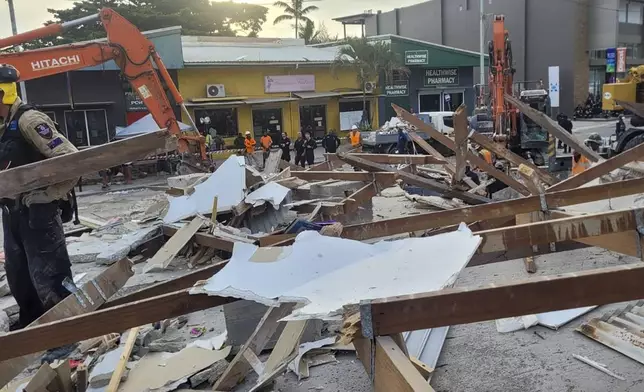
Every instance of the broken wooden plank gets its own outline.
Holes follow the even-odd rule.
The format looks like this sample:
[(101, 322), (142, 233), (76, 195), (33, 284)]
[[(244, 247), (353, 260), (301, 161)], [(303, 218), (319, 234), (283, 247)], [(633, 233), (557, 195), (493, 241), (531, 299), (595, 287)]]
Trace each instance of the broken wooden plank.
[(644, 266), (639, 263), (629, 265), (527, 279), (505, 284), (488, 284), (483, 286), (445, 289), (436, 292), (365, 301), (360, 305), (363, 335), (367, 337), (379, 336), (407, 331), (478, 322), (497, 319), (587, 306), (608, 304), (644, 298), (644, 288), (641, 283), (644, 278)]
[(405, 182), (435, 191), (445, 196), (450, 197), (458, 198), (470, 204), (480, 204), (487, 203), (491, 200), (481, 196), (451, 189), (447, 186), (436, 181), (416, 175), (391, 168), (385, 165), (379, 164), (349, 155), (344, 155), (340, 154), (339, 158), (352, 165), (369, 171), (378, 172), (389, 172), (396, 173), (396, 177), (403, 179)]
[(130, 329), (129, 333), (118, 363), (113, 371), (112, 376), (108, 385), (105, 392), (117, 392), (128, 362), (133, 349), (137, 339), (140, 327), (136, 327), (131, 329)]
[[(69, 296), (55, 306), (23, 330), (31, 332), (40, 325), (57, 321), (63, 318), (93, 312), (119, 290), (133, 274), (130, 261), (123, 259), (112, 265), (98, 276), (83, 285), (76, 293)], [(39, 358), (39, 352), (51, 348), (58, 347), (102, 334), (98, 334), (85, 337), (75, 337), (73, 330), (70, 342), (55, 345), (45, 348), (37, 348), (25, 351), (13, 352), (10, 345), (1, 345), (0, 360), (5, 360), (0, 363), (0, 386), (4, 386), (33, 362)], [(43, 337), (35, 333), (30, 339), (36, 342), (43, 342)], [(26, 346), (32, 342), (20, 341), (17, 346)], [(1, 337), (10, 336), (6, 334)]]
[(343, 180), (344, 181), (356, 181), (369, 182), (373, 181), (386, 183), (389, 182), (394, 181), (395, 173), (383, 172), (374, 173), (350, 171), (300, 171), (302, 172), (293, 173), (294, 177), (307, 181)]
[(574, 151), (584, 156), (592, 162), (597, 162), (603, 159), (598, 154), (587, 147), (584, 143), (577, 140), (573, 134), (569, 133), (565, 130), (556, 122), (550, 118), (544, 113), (533, 108), (522, 102), (518, 98), (505, 94), (504, 100), (514, 106), (521, 112), (552, 135), (571, 147)]
[(159, 250), (146, 264), (143, 271), (148, 272), (155, 269), (166, 269), (172, 261), (183, 248), (194, 236), (197, 232), (204, 224), (204, 219), (198, 215), (188, 224), (180, 228)]
[[(483, 219), (495, 219), (539, 210), (543, 207), (541, 196), (532, 196), (523, 198), (445, 211), (434, 212), (412, 216), (389, 219), (362, 224), (345, 226), (342, 237), (358, 240), (391, 236), (397, 234), (406, 233), (459, 224), (463, 222), (468, 223)], [(545, 207), (549, 209), (571, 205), (641, 193), (644, 188), (644, 179), (639, 178), (594, 186), (544, 194)]]
[[(232, 241), (217, 237), (210, 234), (197, 232), (194, 236), (194, 242), (199, 245), (208, 247), (229, 252), (232, 252), (234, 244), (234, 242)], [(172, 237), (180, 229), (167, 225), (162, 226), (163, 234), (167, 237)]]
[(353, 193), (343, 200), (344, 208), (344, 214), (351, 214), (355, 212), (363, 205), (371, 200), (375, 196), (379, 193), (378, 187), (375, 182), (366, 185), (360, 189)]
[(77, 384), (76, 392), (86, 392), (88, 386), (89, 378), (89, 374), (87, 366), (81, 362), (78, 366), (75, 373), (76, 377), (76, 386)]
[[(0, 361), (18, 356), (58, 347), (77, 342), (79, 340), (95, 337), (174, 317), (211, 308), (235, 301), (235, 298), (226, 298), (203, 295), (189, 295), (189, 289), (186, 289), (93, 312), (86, 314), (66, 318), (58, 321), (50, 320), (45, 324), (19, 330), (0, 336), (0, 344), (3, 348), (0, 352)], [(30, 340), (21, 340), (26, 338)]]
[[(378, 336), (373, 343), (370, 340), (362, 338), (354, 340), (354, 345), (359, 358), (373, 382), (373, 388), (375, 392), (389, 392), (394, 391), (399, 392), (419, 392), (423, 391), (427, 392), (434, 391), (427, 381), (415, 367), (411, 361), (394, 341), (390, 336)], [(372, 344), (375, 344), (375, 358), (372, 358)]]
[(25, 387), (24, 386), (23, 392), (43, 392), (47, 391), (47, 387), (54, 381), (58, 374), (50, 367), (48, 363), (44, 363), (38, 370)]
[(176, 149), (176, 138), (170, 135), (168, 131), (162, 130), (139, 136), (125, 139), (92, 147), (73, 153), (51, 158), (0, 172), (0, 181), (3, 185), (0, 190), (0, 198), (9, 197), (32, 190), (45, 187), (99, 171), (109, 167), (117, 166), (125, 162), (138, 160), (158, 150), (169, 151)]
[(468, 124), (464, 105), (460, 105), (457, 109), (453, 116), (454, 134), (456, 150), (455, 148), (456, 159), (455, 172), (452, 178), (452, 185), (458, 184), (463, 178), (467, 164), (466, 160), (468, 148)]
[(59, 392), (73, 392), (74, 388), (73, 390), (71, 375), (71, 366), (69, 361), (70, 360), (66, 359), (57, 361), (51, 365), (52, 369), (56, 372), (56, 377), (54, 382)]
[(278, 320), (290, 314), (294, 308), (294, 304), (293, 303), (282, 304), (278, 307), (270, 307), (258, 324), (255, 330), (242, 347), (239, 352), (229, 364), (225, 372), (214, 385), (213, 390), (226, 391), (232, 390), (246, 375), (252, 366), (245, 360), (244, 351), (249, 350), (253, 352), (256, 356), (262, 351), (269, 340), (276, 331), (278, 327)]
[(540, 180), (549, 185), (555, 185), (559, 180), (544, 170), (540, 169), (535, 165), (529, 161), (507, 149), (501, 143), (497, 143), (486, 136), (473, 131), (469, 136), (470, 139), (496, 155), (502, 157), (517, 167), (523, 164), (533, 169)]
[[(377, 163), (386, 164), (408, 164), (421, 165), (430, 164), (441, 165), (446, 163), (445, 160), (429, 155), (422, 154), (418, 155), (392, 154), (357, 153), (352, 153), (351, 155)], [(342, 162), (335, 153), (324, 153), (325, 157), (331, 162)]]
[(432, 156), (444, 161), (447, 162), (444, 166), (444, 170), (453, 175), (455, 172), (455, 168), (444, 156), (421, 137), (417, 133), (413, 131), (408, 131), (407, 135), (411, 140), (419, 146), (426, 152)]
[(548, 187), (548, 192), (557, 191), (576, 188), (585, 184), (593, 180), (609, 173), (624, 166), (629, 163), (642, 158), (644, 155), (644, 144), (641, 144), (631, 149), (623, 152), (605, 161), (599, 163), (578, 174), (564, 180), (549, 188)]
[[(454, 141), (437, 130), (432, 126), (423, 122), (421, 119), (411, 114), (397, 105), (392, 104), (393, 109), (395, 110), (398, 116), (439, 142), (454, 152), (457, 146)], [(467, 158), (471, 165), (478, 167), (486, 172), (491, 176), (502, 182), (526, 196), (531, 192), (522, 184), (507, 174), (497, 169), (493, 166), (487, 163), (484, 159), (468, 150)]]

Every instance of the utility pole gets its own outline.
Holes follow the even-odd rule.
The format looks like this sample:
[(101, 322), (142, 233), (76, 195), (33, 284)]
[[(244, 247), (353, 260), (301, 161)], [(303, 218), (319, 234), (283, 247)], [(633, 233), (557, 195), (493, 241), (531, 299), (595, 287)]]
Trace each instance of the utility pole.
[[(18, 34), (13, 0), (7, 0), (9, 8), (10, 19), (12, 30), (13, 36)], [(19, 82), (21, 94), (21, 98), (24, 103), (27, 103), (27, 96), (26, 87), (24, 82)], [(22, 46), (15, 48), (19, 51), (23, 50)]]
[(481, 94), (482, 96), (482, 91), (485, 80), (484, 43), (485, 33), (484, 19), (485, 20), (484, 4), (484, 0), (480, 0), (480, 81), (479, 83), (481, 87)]

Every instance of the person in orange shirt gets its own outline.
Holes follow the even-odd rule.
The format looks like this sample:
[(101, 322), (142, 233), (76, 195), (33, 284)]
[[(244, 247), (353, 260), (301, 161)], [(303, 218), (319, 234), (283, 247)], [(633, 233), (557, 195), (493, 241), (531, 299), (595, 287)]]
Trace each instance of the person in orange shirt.
[(357, 126), (355, 125), (354, 125), (349, 133), (349, 140), (351, 145), (353, 149), (355, 149), (359, 147), (361, 143), (361, 135), (359, 130)]
[[(573, 155), (572, 168), (572, 176), (582, 173), (586, 170), (591, 167), (591, 161), (586, 158), (586, 157), (575, 151)], [(594, 151), (598, 153), (599, 148), (603, 141), (601, 137), (598, 133), (594, 133), (588, 136), (590, 137), (584, 143)]]
[(488, 164), (492, 165), (493, 163), (493, 159), (492, 154), (489, 150), (485, 149), (481, 149), (480, 152), (481, 155)]
[(252, 155), (255, 149), (256, 141), (251, 136), (250, 130), (245, 133), (244, 147), (245, 145), (246, 154), (251, 155)]
[(260, 139), (260, 141), (263, 153), (263, 160), (264, 166), (270, 154), (270, 149), (273, 143), (273, 142), (272, 138), (268, 135), (268, 131), (264, 131), (263, 135)]

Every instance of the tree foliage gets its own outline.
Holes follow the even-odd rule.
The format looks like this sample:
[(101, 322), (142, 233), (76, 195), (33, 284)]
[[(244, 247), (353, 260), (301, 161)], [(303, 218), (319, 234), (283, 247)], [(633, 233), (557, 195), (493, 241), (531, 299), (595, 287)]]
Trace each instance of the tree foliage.
[(282, 8), (284, 13), (276, 18), (273, 23), (275, 25), (285, 21), (293, 21), (293, 25), (295, 30), (295, 37), (297, 38), (300, 36), (299, 31), (301, 25), (312, 21), (306, 16), (319, 9), (317, 6), (310, 6), (304, 7), (304, 0), (290, 0), (290, 2), (280, 1), (275, 2), (273, 6)]
[[(240, 34), (256, 36), (266, 19), (267, 8), (262, 6), (229, 1), (211, 2), (207, 0), (82, 0), (74, 2), (72, 7), (67, 9), (47, 9), (55, 18), (47, 23), (58, 23), (72, 20), (97, 13), (104, 7), (112, 8), (136, 26), (139, 30), (143, 31), (173, 26), (182, 26), (183, 35), (192, 35), (233, 36)], [(82, 26), (66, 32), (64, 36), (49, 38), (40, 42), (40, 46), (47, 46), (100, 38), (105, 37), (105, 32), (98, 22), (91, 26)]]
[(370, 127), (366, 110), (366, 92), (365, 88), (367, 82), (376, 83), (383, 75), (385, 82), (390, 82), (395, 71), (409, 74), (409, 70), (405, 65), (399, 54), (392, 51), (390, 43), (382, 40), (376, 41), (370, 41), (365, 38), (350, 37), (344, 40), (344, 45), (340, 47), (331, 68), (335, 73), (339, 67), (347, 67), (351, 69), (356, 73), (358, 84), (361, 86), (363, 94), (363, 118), (361, 122), (361, 126), (364, 130)]
[(319, 24), (321, 25), (316, 29), (313, 21), (307, 20), (303, 27), (301, 29), (299, 33), (299, 38), (304, 39), (307, 45), (338, 41), (338, 35), (331, 36), (323, 22)]

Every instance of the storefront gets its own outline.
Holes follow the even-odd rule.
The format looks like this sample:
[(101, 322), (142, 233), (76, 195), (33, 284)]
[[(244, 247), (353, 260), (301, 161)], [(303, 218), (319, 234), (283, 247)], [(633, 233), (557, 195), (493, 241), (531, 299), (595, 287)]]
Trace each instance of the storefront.
[(384, 95), (379, 102), (381, 124), (396, 115), (391, 107), (392, 103), (416, 112), (454, 111), (462, 104), (466, 105), (469, 113), (473, 111), (476, 101), (476, 93), (474, 87), (474, 72), (478, 72), (478, 67), (480, 60), (479, 53), (392, 35), (372, 37), (372, 40), (385, 40), (391, 43), (392, 51), (397, 52), (410, 72), (396, 72), (389, 78), (382, 78), (383, 91)]
[[(265, 130), (270, 133), (274, 141), (278, 141), (284, 131), (293, 140), (302, 130), (310, 132), (314, 138), (321, 138), (329, 131), (348, 131), (351, 127), (347, 112), (362, 111), (362, 96), (355, 73), (349, 68), (332, 71), (331, 66), (335, 58), (334, 50), (304, 46), (300, 40), (282, 39), (277, 40), (261, 39), (248, 43), (249, 39), (228, 38), (206, 39), (202, 37), (183, 37), (184, 68), (179, 72), (179, 87), (191, 112), (197, 119), (215, 108), (210, 105), (218, 105), (217, 109), (228, 109), (226, 116), (236, 116), (236, 122), (228, 122), (224, 133), (228, 147), (233, 144), (233, 135), (250, 131), (257, 140)], [(377, 105), (377, 100), (372, 94), (367, 97), (369, 114)], [(377, 109), (373, 117), (377, 124)]]

